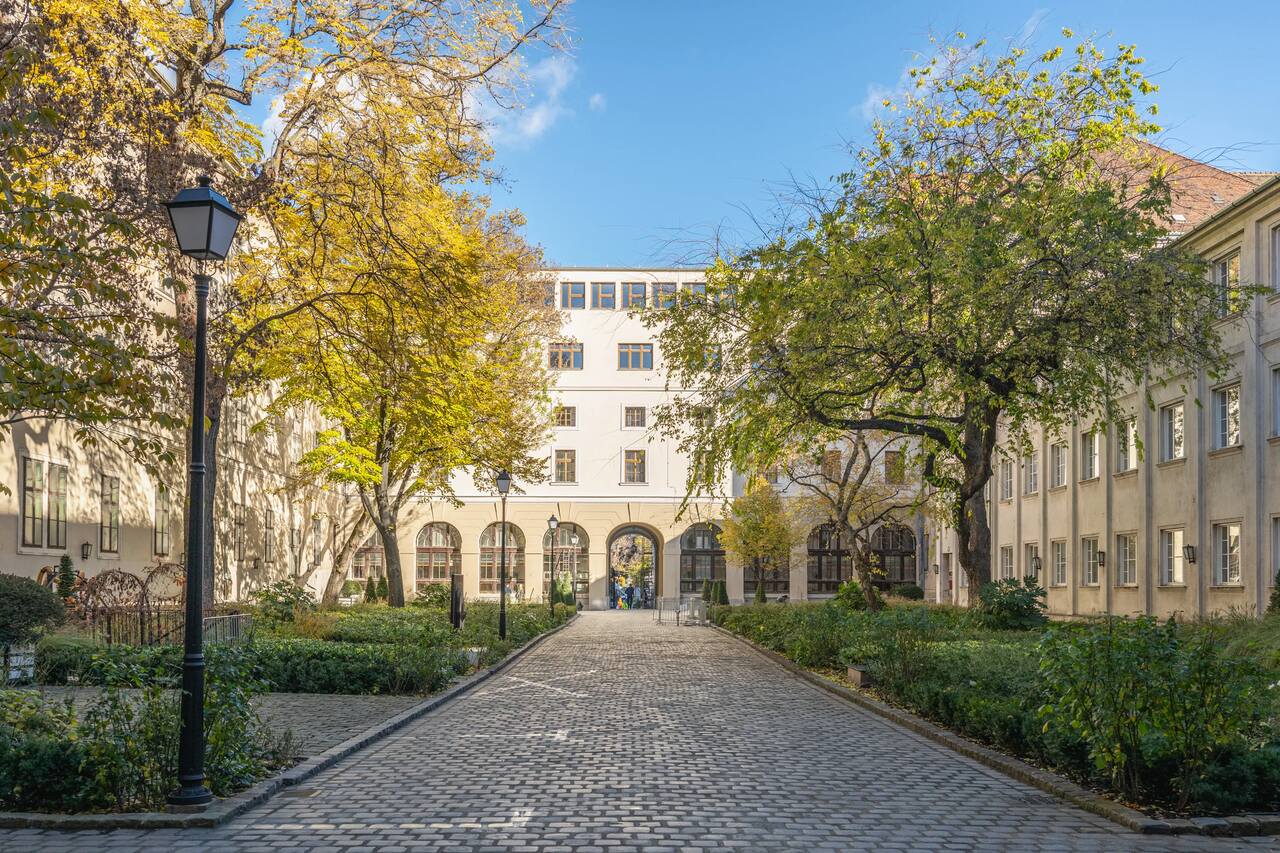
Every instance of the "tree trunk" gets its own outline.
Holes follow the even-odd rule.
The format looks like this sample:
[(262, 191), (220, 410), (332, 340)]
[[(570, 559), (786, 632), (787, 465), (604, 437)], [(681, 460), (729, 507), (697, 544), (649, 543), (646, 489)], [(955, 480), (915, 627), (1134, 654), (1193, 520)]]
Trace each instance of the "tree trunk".
[(401, 566), (397, 540), (398, 511), (389, 498), (386, 487), (380, 484), (374, 487), (373, 506), (369, 506), (369, 497), (362, 492), (362, 499), (376, 528), (383, 546), (388, 590), (388, 604), (393, 607), (404, 607), (405, 599)]
[(969, 606), (976, 604), (981, 587), (991, 581), (991, 540), (987, 506), (983, 491), (991, 475), (991, 457), (995, 442), (999, 410), (987, 404), (966, 402), (963, 438), (963, 472), (962, 489), (956, 500), (957, 518), (958, 556), (961, 568), (965, 571), (969, 584)]
[(365, 531), (363, 513), (350, 523), (350, 528), (344, 533), (340, 541), (335, 536), (335, 548), (332, 558), (332, 568), (322, 596), (322, 604), (329, 606), (336, 605), (346, 580), (348, 561), (351, 553), (362, 539)]

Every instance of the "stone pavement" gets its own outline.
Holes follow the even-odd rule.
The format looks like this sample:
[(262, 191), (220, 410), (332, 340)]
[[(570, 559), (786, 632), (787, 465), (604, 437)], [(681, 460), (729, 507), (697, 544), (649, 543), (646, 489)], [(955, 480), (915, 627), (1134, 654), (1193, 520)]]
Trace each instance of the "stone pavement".
[[(253, 703), (264, 722), (277, 733), (286, 730), (293, 732), (294, 755), (300, 759), (317, 755), (345, 741), (363, 730), (392, 717), (424, 701), (421, 696), (371, 696), (324, 694), (270, 693), (255, 698)], [(70, 697), (82, 711), (99, 695), (99, 689), (91, 687), (40, 686), (36, 689), (52, 702), (61, 702)]]
[(818, 690), (734, 641), (704, 628), (655, 625), (647, 613), (588, 613), (490, 682), (228, 824), (212, 829), (63, 833), (47, 830), (0, 831), (0, 851), (313, 851), (550, 851), (803, 850), (1248, 851), (1274, 847), (1274, 839), (1230, 840), (1138, 836), (1023, 785)]

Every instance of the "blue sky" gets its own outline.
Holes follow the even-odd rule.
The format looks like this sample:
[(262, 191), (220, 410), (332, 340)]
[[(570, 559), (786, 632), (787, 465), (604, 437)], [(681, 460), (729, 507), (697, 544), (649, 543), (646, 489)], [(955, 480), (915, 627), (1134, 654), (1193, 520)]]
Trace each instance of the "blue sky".
[(566, 266), (667, 264), (681, 259), (716, 228), (733, 239), (752, 238), (751, 213), (768, 213), (772, 192), (793, 177), (826, 180), (850, 163), (844, 145), (866, 138), (868, 95), (894, 87), (914, 52), (927, 49), (929, 32), (944, 34), (958, 29), (997, 42), (1034, 29), (1038, 45), (1051, 42), (1063, 26), (1101, 35), (1103, 44), (1136, 43), (1161, 91), (1156, 96), (1168, 146), (1185, 154), (1215, 157), (1227, 168), (1280, 170), (1280, 69), (1275, 60), (1280, 11), (1278, 2), (1238, 2), (1217, 8), (1203, 3), (1073, 2), (1069, 6), (1011, 2), (975, 4), (809, 0), (580, 0), (572, 7), (573, 51), (560, 59), (532, 56), (533, 97), (525, 113), (499, 127), (495, 150), (507, 184), (493, 193), (496, 205), (520, 207), (528, 217), (527, 237), (543, 246), (549, 262)]

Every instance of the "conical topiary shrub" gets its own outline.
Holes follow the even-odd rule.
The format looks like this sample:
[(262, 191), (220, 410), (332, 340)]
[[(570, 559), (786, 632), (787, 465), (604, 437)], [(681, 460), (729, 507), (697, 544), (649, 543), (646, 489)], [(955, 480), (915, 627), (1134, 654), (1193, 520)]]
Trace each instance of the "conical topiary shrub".
[(702, 591), (701, 597), (704, 602), (709, 603), (712, 601), (712, 581), (709, 579), (704, 579), (704, 583)]
[(377, 599), (380, 601), (388, 601), (389, 597), (389, 592), (386, 577), (384, 576), (379, 577), (376, 590), (377, 594)]
[(60, 560), (57, 578), (57, 594), (65, 600), (72, 596), (76, 577), (73, 562), (69, 555), (63, 554)]
[(728, 605), (730, 602), (727, 593), (726, 582), (722, 580), (717, 582), (717, 589), (716, 594), (717, 596), (716, 603), (722, 605)]
[(371, 603), (377, 601), (377, 592), (376, 581), (374, 577), (370, 576), (367, 581), (365, 588), (365, 592), (364, 597), (366, 602)]

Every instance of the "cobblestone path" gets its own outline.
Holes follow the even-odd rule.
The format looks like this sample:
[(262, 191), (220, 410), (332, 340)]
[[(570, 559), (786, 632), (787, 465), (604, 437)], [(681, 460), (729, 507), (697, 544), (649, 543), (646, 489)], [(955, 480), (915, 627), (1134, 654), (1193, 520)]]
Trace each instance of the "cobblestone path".
[(0, 851), (331, 851), (523, 851), (834, 850), (1219, 851), (1268, 849), (1275, 841), (1141, 837), (1062, 803), (813, 688), (734, 641), (706, 629), (655, 625), (645, 613), (589, 613), (478, 690), (365, 749), (289, 793), (215, 829), (66, 833), (32, 830), (0, 831)]

